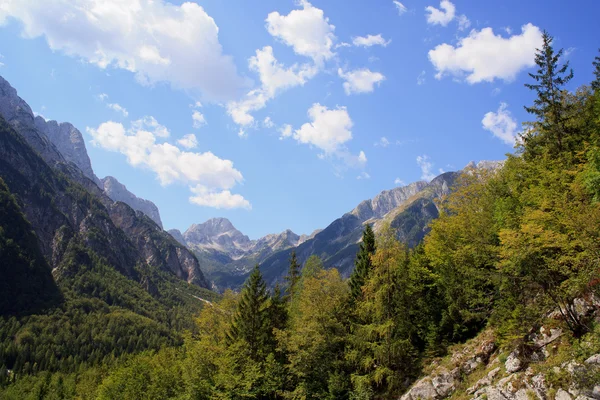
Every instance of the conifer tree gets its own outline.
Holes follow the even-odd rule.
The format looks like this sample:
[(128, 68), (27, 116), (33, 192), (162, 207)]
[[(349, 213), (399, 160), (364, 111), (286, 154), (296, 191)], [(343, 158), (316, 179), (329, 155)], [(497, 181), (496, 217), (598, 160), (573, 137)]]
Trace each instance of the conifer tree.
[(364, 229), (362, 243), (360, 244), (360, 248), (355, 260), (355, 268), (351, 275), (349, 284), (351, 292), (351, 298), (353, 301), (361, 297), (362, 293), (362, 287), (368, 278), (372, 267), (371, 257), (375, 252), (375, 236), (371, 226), (367, 224)]
[(265, 354), (266, 347), (272, 342), (272, 330), (268, 304), (269, 299), (265, 283), (258, 265), (256, 265), (243, 287), (228, 337), (230, 343), (242, 340), (248, 347), (250, 358), (255, 361), (259, 361)]
[[(560, 60), (563, 54), (563, 48), (556, 53), (552, 47), (553, 37), (546, 31), (543, 31), (543, 47), (537, 50), (535, 61), (538, 67), (537, 73), (529, 73), (536, 83), (525, 84), (526, 87), (536, 92), (537, 96), (532, 107), (524, 107), (527, 111), (535, 116), (541, 125), (542, 137), (542, 145), (547, 144), (555, 153), (563, 150), (566, 132), (566, 111), (564, 86), (573, 78), (573, 71), (569, 67), (569, 62), (559, 65)], [(532, 144), (531, 132), (525, 139), (525, 145)]]
[(288, 274), (285, 279), (287, 283), (287, 287), (286, 291), (288, 297), (291, 297), (293, 294), (297, 284), (300, 278), (300, 266), (298, 262), (295, 250), (292, 250), (290, 257), (289, 267)]

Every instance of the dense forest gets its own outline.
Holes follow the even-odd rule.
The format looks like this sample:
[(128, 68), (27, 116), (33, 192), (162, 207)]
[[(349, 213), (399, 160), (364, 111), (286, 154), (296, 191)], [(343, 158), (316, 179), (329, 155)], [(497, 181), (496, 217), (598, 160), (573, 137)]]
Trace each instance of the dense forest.
[[(528, 334), (544, 323), (550, 313), (557, 312), (568, 339), (583, 357), (600, 352), (600, 340), (582, 350), (576, 344), (600, 334), (598, 323), (590, 316), (577, 312), (577, 299), (600, 295), (600, 56), (593, 61), (595, 81), (572, 92), (565, 89), (574, 74), (552, 45), (552, 37), (544, 33), (544, 45), (536, 55), (537, 69), (526, 86), (536, 95), (534, 103), (526, 107), (533, 120), (525, 125), (513, 155), (509, 155), (502, 167), (494, 170), (472, 169), (462, 174), (451, 194), (437, 203), (440, 213), (423, 241), (413, 249), (398, 241), (391, 225), (376, 232), (366, 225), (352, 276), (345, 281), (333, 266), (326, 266), (314, 255), (302, 267), (292, 252), (286, 280), (273, 289), (268, 288), (257, 265), (241, 290), (214, 297), (199, 311), (173, 302), (159, 302), (145, 292), (130, 285), (103, 262), (89, 255), (84, 247), (70, 249), (71, 275), (60, 281), (61, 295), (43, 273), (35, 282), (37, 291), (45, 293), (46, 311), (19, 315), (18, 302), (0, 320), (0, 397), (4, 399), (119, 399), (359, 399), (398, 398), (421, 374), (426, 363), (446, 355), (453, 344), (462, 343), (486, 329), (493, 329), (497, 346), (529, 348)], [(34, 271), (46, 268), (43, 260), (28, 238), (31, 234), (15, 200), (0, 183), (1, 212), (11, 206), (20, 217), (12, 225), (12, 232), (0, 229), (0, 252)], [(589, 382), (600, 382), (598, 370), (587, 372)], [(5, 297), (2, 287), (2, 304), (11, 304)], [(37, 310), (42, 304), (30, 303)]]

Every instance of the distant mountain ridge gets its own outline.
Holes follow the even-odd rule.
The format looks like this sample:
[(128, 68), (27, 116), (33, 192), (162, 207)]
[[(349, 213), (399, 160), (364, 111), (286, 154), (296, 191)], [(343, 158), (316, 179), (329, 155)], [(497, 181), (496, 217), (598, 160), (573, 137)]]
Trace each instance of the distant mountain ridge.
[[(440, 214), (435, 200), (450, 193), (456, 179), (464, 171), (445, 172), (429, 182), (421, 181), (383, 191), (371, 199), (362, 201), (352, 210), (334, 221), (324, 229), (315, 231), (313, 234), (300, 236), (289, 230), (252, 241), (245, 235), (234, 227), (229, 220), (222, 218), (214, 218), (202, 224), (194, 224), (183, 234), (177, 230), (169, 231), (176, 239), (194, 251), (206, 267), (207, 275), (212, 282), (215, 289), (238, 288), (244, 281), (250, 268), (256, 263), (260, 264), (265, 279), (272, 285), (281, 280), (287, 271), (291, 251), (295, 250), (301, 264), (312, 255), (319, 255), (328, 267), (337, 267), (344, 276), (348, 276), (352, 270), (355, 257), (365, 224), (372, 224), (376, 232), (387, 222), (397, 231), (397, 238), (411, 247), (416, 246), (424, 237), (428, 230), (428, 224)], [(477, 163), (471, 162), (464, 168), (491, 169), (497, 168), (503, 163), (496, 161), (481, 161)]]

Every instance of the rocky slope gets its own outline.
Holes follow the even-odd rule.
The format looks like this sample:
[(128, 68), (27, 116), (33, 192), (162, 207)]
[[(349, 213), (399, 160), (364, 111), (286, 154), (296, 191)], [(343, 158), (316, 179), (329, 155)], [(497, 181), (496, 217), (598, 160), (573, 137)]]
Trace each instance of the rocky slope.
[[(580, 339), (574, 339), (561, 321), (560, 315), (557, 311), (548, 315), (539, 329), (533, 329), (525, 340), (499, 347), (493, 329), (488, 329), (463, 345), (454, 346), (447, 357), (432, 361), (425, 369), (424, 373), (399, 400), (436, 400), (447, 399), (504, 400), (549, 400), (585, 400), (600, 399), (600, 333), (597, 328)], [(600, 322), (600, 299), (591, 297), (577, 300), (577, 314)]]

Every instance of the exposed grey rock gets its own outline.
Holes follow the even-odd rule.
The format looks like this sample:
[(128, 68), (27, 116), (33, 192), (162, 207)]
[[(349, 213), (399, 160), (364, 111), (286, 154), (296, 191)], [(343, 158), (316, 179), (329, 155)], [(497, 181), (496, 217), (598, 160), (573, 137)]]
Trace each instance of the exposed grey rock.
[(135, 210), (142, 212), (153, 220), (162, 229), (162, 223), (159, 211), (156, 205), (151, 201), (139, 198), (132, 193), (122, 184), (115, 178), (108, 176), (101, 180), (101, 185), (107, 195), (114, 201), (120, 201), (128, 205)]
[(424, 378), (416, 383), (410, 390), (401, 397), (401, 400), (425, 400), (434, 399), (438, 398), (438, 394), (430, 378)]
[(0, 76), (0, 114), (27, 142), (50, 166), (54, 166), (58, 163), (66, 161), (58, 150), (46, 136), (37, 129), (33, 112), (27, 103), (18, 96), (17, 92), (5, 79)]
[(523, 368), (523, 363), (518, 357), (516, 353), (517, 352), (512, 352), (508, 357), (505, 362), (505, 368), (508, 373), (513, 373), (518, 371)]
[(585, 360), (585, 363), (588, 364), (599, 364), (600, 366), (600, 353), (599, 353), (592, 356)]
[(177, 229), (172, 229), (167, 231), (171, 236), (181, 244), (185, 246), (187, 246), (187, 244), (184, 238), (182, 232)]
[(67, 122), (59, 123), (56, 121), (47, 121), (40, 116), (35, 116), (35, 124), (39, 131), (43, 133), (56, 147), (60, 152), (66, 161), (74, 163), (83, 173), (87, 177), (100, 186), (100, 181), (96, 176), (93, 171), (82, 134), (71, 124)]
[(570, 394), (561, 388), (559, 388), (556, 393), (555, 396), (555, 400), (572, 400), (572, 398)]

